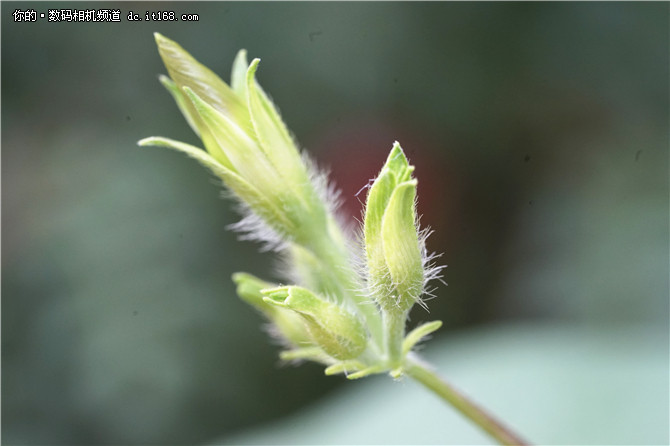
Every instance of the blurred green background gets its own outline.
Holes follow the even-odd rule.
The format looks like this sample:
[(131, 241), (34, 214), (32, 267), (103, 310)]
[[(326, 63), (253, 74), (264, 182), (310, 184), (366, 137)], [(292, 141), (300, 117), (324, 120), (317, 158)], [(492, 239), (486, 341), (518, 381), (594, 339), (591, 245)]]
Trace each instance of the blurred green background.
[[(536, 442), (547, 444), (668, 443), (668, 184), (668, 3), (324, 3), (2, 2), (2, 439), (4, 444), (187, 444), (215, 442), (254, 443), (478, 443), (486, 440), (457, 434), (471, 427), (420, 388), (375, 377), (353, 385), (338, 377), (324, 377), (320, 366), (282, 367), (257, 315), (235, 297), (230, 275), (239, 270), (278, 280), (275, 259), (224, 229), (238, 219), (210, 174), (190, 160), (167, 150), (136, 147), (139, 138), (157, 134), (199, 144), (156, 77), (164, 71), (151, 35), (155, 30), (178, 42), (227, 81), (235, 52), (242, 47), (262, 60), (258, 76), (299, 141), (343, 190), (344, 209), (355, 230), (363, 195), (354, 196), (379, 169), (394, 140), (400, 142), (417, 168), (421, 221), (435, 230), (427, 245), (449, 266), (428, 312), (414, 310), (411, 323), (441, 318), (446, 324), (425, 350), (443, 373)], [(121, 9), (121, 23), (14, 23), (12, 11), (31, 8), (46, 13), (48, 9)], [(198, 22), (128, 22), (127, 13), (164, 10), (199, 15)]]

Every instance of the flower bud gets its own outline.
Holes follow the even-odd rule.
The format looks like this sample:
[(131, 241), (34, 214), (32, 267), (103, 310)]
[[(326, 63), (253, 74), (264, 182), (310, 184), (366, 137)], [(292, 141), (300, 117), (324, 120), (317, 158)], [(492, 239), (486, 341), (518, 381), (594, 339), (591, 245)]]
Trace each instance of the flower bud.
[(275, 326), (279, 335), (292, 344), (297, 347), (304, 347), (312, 344), (310, 336), (306, 329), (302, 318), (292, 311), (277, 306), (264, 301), (264, 296), (261, 292), (262, 289), (270, 288), (276, 285), (262, 280), (252, 275), (245, 273), (235, 273), (232, 277), (237, 287), (237, 293), (240, 298), (264, 314)]
[[(196, 60), (178, 44), (156, 32), (156, 43), (171, 79), (163, 76), (159, 79), (173, 97), (188, 123), (202, 140), (206, 150), (218, 165), (214, 169), (209, 161), (204, 162), (225, 184), (263, 223), (264, 227), (251, 220), (249, 226), (240, 225), (239, 229), (250, 232), (252, 237), (273, 243), (277, 238), (303, 242), (321, 231), (327, 223), (327, 211), (310, 179), (310, 173), (277, 110), (255, 79), (259, 58), (247, 63), (246, 54), (242, 49), (233, 63), (231, 87), (209, 69)], [(147, 138), (139, 143), (146, 146), (154, 143), (183, 151), (201, 161), (203, 157), (194, 155), (192, 150), (185, 150), (184, 144), (162, 138)]]
[(364, 232), (369, 285), (375, 299), (385, 311), (406, 311), (420, 298), (424, 281), (423, 258), (423, 247), (418, 232), (415, 203), (417, 180), (411, 178), (414, 167), (410, 166), (399, 144), (396, 141), (383, 168), (371, 187), (368, 194), (364, 222)]
[(262, 290), (266, 303), (293, 310), (303, 318), (314, 342), (318, 345), (330, 356), (337, 359), (344, 360), (356, 358), (365, 350), (367, 343), (367, 333), (363, 325), (356, 317), (337, 305), (324, 299), (301, 287), (295, 286), (289, 286)]

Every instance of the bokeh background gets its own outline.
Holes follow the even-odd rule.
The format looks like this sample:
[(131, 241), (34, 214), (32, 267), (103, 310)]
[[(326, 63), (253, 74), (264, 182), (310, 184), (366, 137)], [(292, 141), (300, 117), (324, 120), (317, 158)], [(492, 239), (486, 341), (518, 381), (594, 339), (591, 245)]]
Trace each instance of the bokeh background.
[[(379, 377), (353, 383), (324, 375), (320, 366), (282, 367), (257, 315), (235, 297), (230, 274), (242, 270), (275, 279), (275, 259), (224, 229), (238, 218), (207, 171), (175, 152), (135, 146), (138, 139), (155, 134), (198, 143), (156, 76), (164, 71), (151, 35), (155, 30), (177, 41), (226, 80), (237, 49), (262, 59), (258, 75), (299, 142), (342, 188), (347, 218), (359, 217), (363, 195), (354, 196), (379, 169), (394, 140), (400, 142), (417, 168), (421, 221), (435, 230), (427, 245), (448, 267), (429, 309), (413, 311), (411, 323), (441, 318), (446, 324), (424, 351), (454, 382), (536, 442), (546, 444), (668, 444), (668, 74), (668, 3), (324, 3), (2, 2), (2, 439), (4, 444), (371, 443), (478, 443), (489, 441), (421, 388)], [(12, 11), (31, 8), (46, 13), (48, 9), (121, 9), (121, 23), (14, 23)], [(128, 22), (127, 13), (164, 10), (199, 15), (198, 22)]]

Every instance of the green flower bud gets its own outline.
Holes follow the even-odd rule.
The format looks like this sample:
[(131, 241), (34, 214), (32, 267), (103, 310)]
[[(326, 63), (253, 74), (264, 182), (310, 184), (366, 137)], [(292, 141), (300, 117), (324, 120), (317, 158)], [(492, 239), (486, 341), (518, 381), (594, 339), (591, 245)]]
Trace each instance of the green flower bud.
[(279, 335), (292, 344), (297, 347), (304, 347), (312, 344), (310, 336), (301, 317), (294, 312), (266, 302), (261, 290), (274, 287), (276, 285), (265, 281), (246, 273), (236, 273), (231, 277), (237, 286), (237, 293), (240, 298), (264, 314), (275, 326)]
[(322, 348), (331, 357), (341, 360), (352, 359), (361, 355), (366, 348), (367, 342), (367, 333), (361, 322), (354, 316), (339, 306), (316, 295), (304, 288), (296, 286), (289, 286), (262, 290), (265, 302), (283, 308), (293, 310), (303, 318), (314, 342)]
[(385, 311), (402, 312), (407, 311), (415, 302), (419, 301), (423, 288), (424, 278), (422, 241), (419, 237), (415, 206), (417, 180), (411, 178), (414, 167), (409, 164), (400, 146), (396, 141), (383, 168), (368, 192), (364, 222), (364, 232), (369, 284), (374, 298)]
[[(322, 233), (327, 221), (327, 212), (310, 179), (310, 173), (277, 110), (254, 78), (260, 59), (255, 59), (248, 65), (245, 50), (239, 52), (233, 64), (231, 87), (210, 70), (196, 60), (178, 44), (156, 33), (156, 44), (170, 76), (159, 79), (173, 97), (188, 123), (202, 140), (206, 150), (217, 164), (214, 169), (209, 161), (205, 163), (213, 172), (223, 179), (224, 183), (271, 231), (267, 231), (252, 219), (247, 227), (240, 225), (240, 229), (254, 233), (252, 237), (276, 243), (276, 237), (303, 242), (317, 233)], [(173, 148), (194, 156), (192, 150), (184, 150), (185, 145), (163, 138), (148, 138), (141, 141), (141, 145), (156, 144)]]

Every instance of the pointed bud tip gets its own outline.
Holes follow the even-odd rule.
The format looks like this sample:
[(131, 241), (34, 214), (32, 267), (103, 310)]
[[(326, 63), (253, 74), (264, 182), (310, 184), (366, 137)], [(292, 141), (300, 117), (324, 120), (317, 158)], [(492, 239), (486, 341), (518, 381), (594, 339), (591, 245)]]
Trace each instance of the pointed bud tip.
[(168, 43), (172, 42), (172, 41), (158, 32), (154, 32), (154, 37), (155, 41), (159, 46), (163, 43)]
[(408, 180), (414, 167), (409, 165), (409, 162), (400, 144), (396, 141), (393, 146), (384, 165), (384, 168), (391, 170), (396, 178), (396, 181), (400, 182)]
[(260, 58), (256, 58), (251, 61), (251, 62), (248, 67), (247, 72), (247, 80), (253, 79), (257, 70), (258, 66), (260, 62)]
[(231, 275), (232, 279), (235, 284), (238, 285), (242, 282), (246, 280), (254, 278), (250, 274), (241, 272), (237, 272)]
[(398, 156), (403, 156), (404, 158), (404, 152), (399, 142), (398, 141), (394, 141), (391, 151), (388, 158), (392, 159)]

